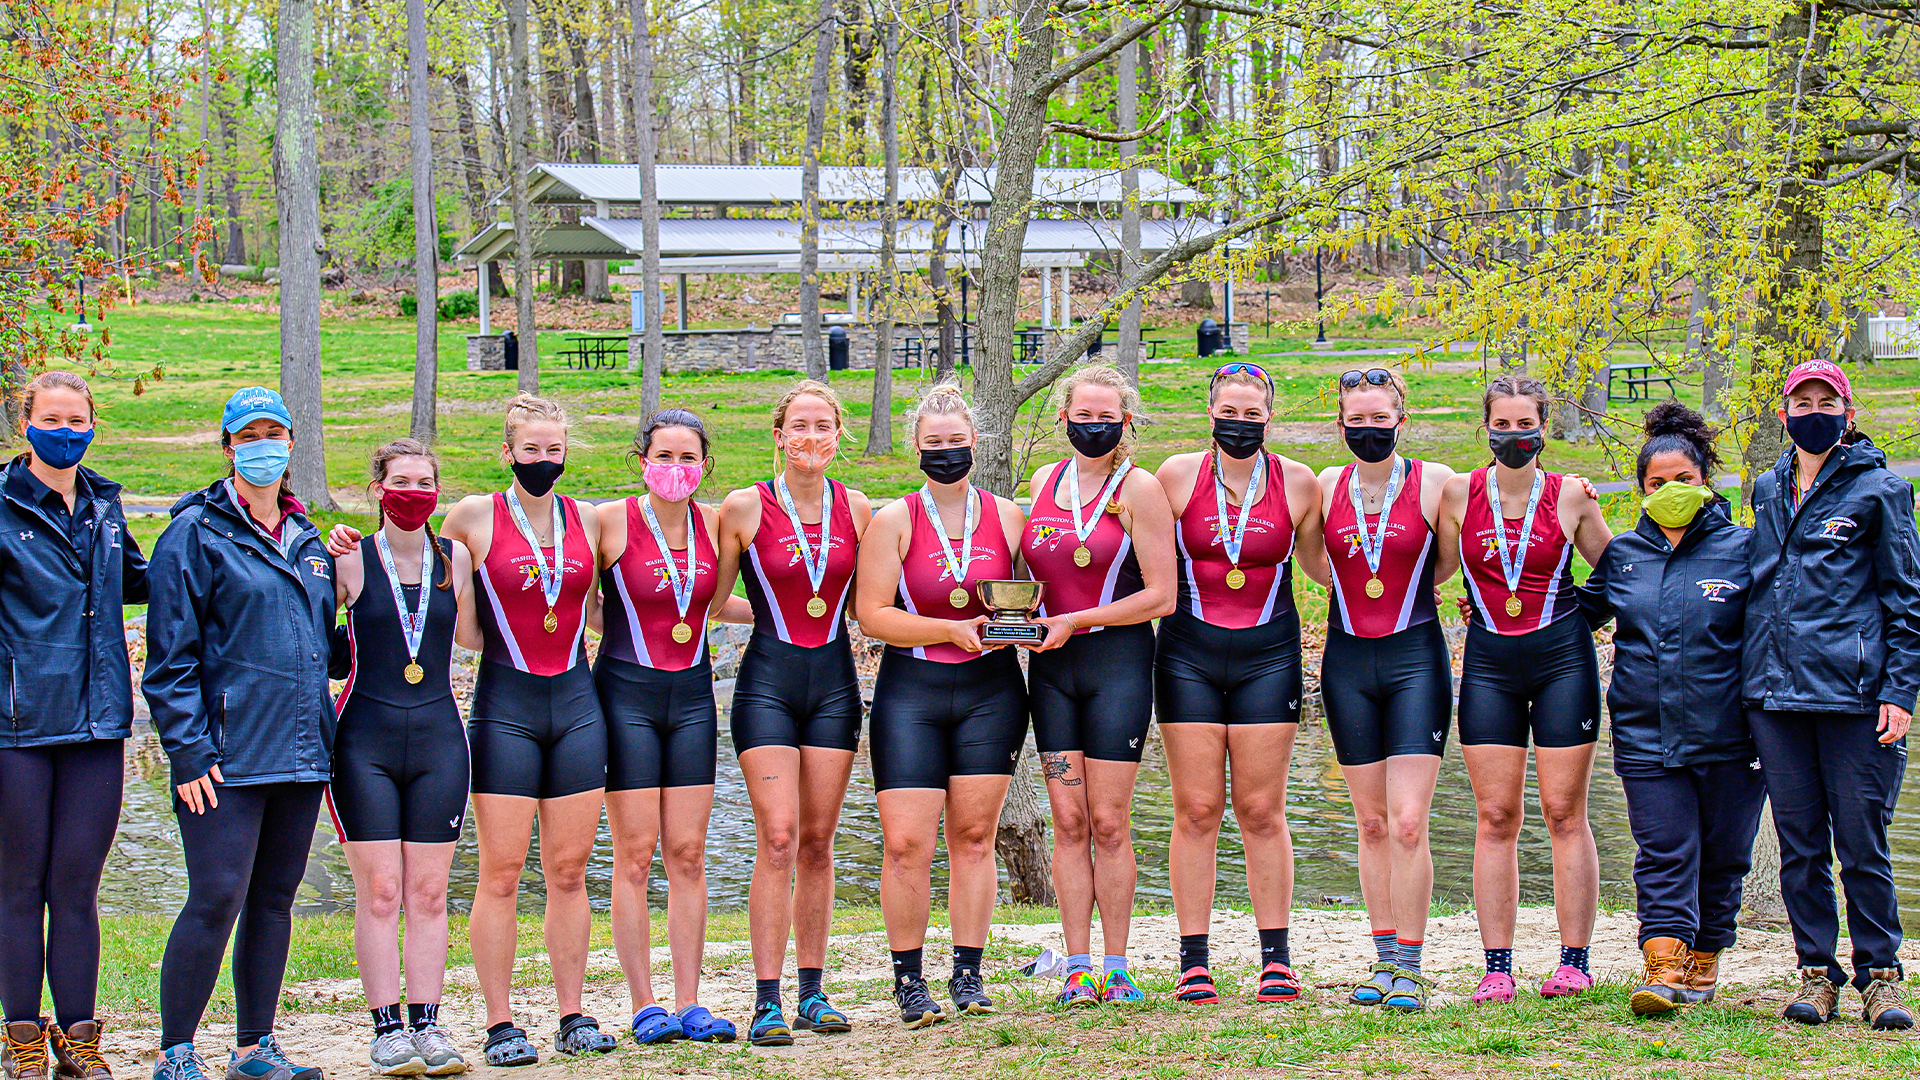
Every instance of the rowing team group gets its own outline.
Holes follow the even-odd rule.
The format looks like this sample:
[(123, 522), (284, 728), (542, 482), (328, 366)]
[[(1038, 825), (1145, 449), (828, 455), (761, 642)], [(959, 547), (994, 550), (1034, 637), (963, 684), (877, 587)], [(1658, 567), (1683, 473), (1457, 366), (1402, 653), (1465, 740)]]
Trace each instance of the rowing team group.
[[(712, 461), (703, 422), (682, 409), (651, 416), (634, 440), (647, 494), (596, 507), (556, 494), (570, 435), (559, 405), (522, 394), (506, 407), (507, 491), (462, 499), (433, 531), (440, 476), (429, 448), (402, 438), (372, 456), (381, 528), (321, 537), (285, 484), (294, 425), (277, 393), (255, 386), (228, 400), (220, 434), (233, 474), (181, 499), (149, 563), (126, 533), (116, 485), (78, 464), (94, 432), (92, 398), (74, 375), (42, 374), (26, 392), (28, 452), (7, 467), (0, 511), (0, 639), (12, 654), (0, 797), (11, 840), (0, 888), (8, 1076), (43, 1080), (50, 1069), (106, 1080), (93, 1001), (99, 960), (94, 898), (117, 816), (130, 708), (119, 606), (149, 603), (143, 690), (172, 769), (190, 890), (161, 964), (159, 1080), (207, 1080), (193, 1041), (232, 936), (237, 1023), (228, 1080), (317, 1080), (272, 1035), (295, 891), (324, 798), (355, 874), (357, 961), (374, 1020), (373, 1070), (394, 1075), (461, 1072), (466, 1062), (439, 1021), (448, 869), (471, 797), (480, 853), (470, 929), (491, 1065), (530, 1065), (539, 1054), (511, 1014), (517, 891), (537, 819), (561, 1054), (608, 1051), (617, 1044), (580, 1006), (590, 923), (584, 874), (604, 807), (613, 842), (612, 926), (639, 1043), (736, 1039), (736, 1026), (698, 1002), (718, 721), (704, 627), (710, 619), (752, 624), (729, 714), (758, 836), (748, 915), (758, 990), (746, 1037), (762, 1046), (852, 1027), (824, 991), (837, 827), (864, 711), (845, 619), (885, 644), (867, 729), (884, 844), (881, 898), (901, 1020), (915, 1028), (947, 1018), (922, 977), (932, 859), (945, 826), (954, 1013), (991, 1012), (979, 969), (996, 899), (996, 824), (1031, 721), (1051, 802), (1069, 1007), (1141, 1000), (1126, 954), (1136, 875), (1129, 806), (1149, 722), (1157, 716), (1175, 802), (1169, 873), (1182, 941), (1172, 995), (1195, 1005), (1220, 1001), (1207, 949), (1219, 830), (1231, 792), (1261, 949), (1256, 1001), (1302, 997), (1287, 941), (1293, 864), (1285, 790), (1304, 688), (1293, 566), (1332, 591), (1320, 692), (1358, 822), (1361, 887), (1380, 958), (1349, 1000), (1417, 1011), (1433, 989), (1420, 962), (1433, 876), (1426, 825), (1454, 699), (1434, 586), (1462, 570), (1470, 622), (1456, 711), (1478, 813), (1474, 884), (1487, 968), (1473, 1001), (1512, 1002), (1517, 841), (1530, 745), (1552, 845), (1562, 950), (1543, 995), (1585, 991), (1599, 869), (1585, 810), (1602, 709), (1592, 628), (1616, 617), (1612, 755), (1631, 810), (1646, 975), (1634, 1011), (1659, 1012), (1708, 999), (1733, 928), (1762, 795), (1771, 792), (1803, 984), (1788, 1017), (1829, 1020), (1843, 985), (1828, 848), (1839, 850), (1864, 1013), (1878, 1027), (1908, 1026), (1887, 834), (1920, 667), (1920, 569), (1910, 495), (1852, 423), (1851, 387), (1838, 367), (1814, 361), (1789, 374), (1779, 411), (1794, 444), (1754, 489), (1755, 529), (1735, 525), (1713, 487), (1713, 432), (1676, 401), (1653, 409), (1636, 469), (1645, 509), (1634, 531), (1613, 537), (1585, 483), (1540, 468), (1549, 398), (1537, 381), (1504, 375), (1488, 385), (1482, 414), (1495, 463), (1467, 474), (1400, 455), (1407, 389), (1388, 369), (1347, 371), (1334, 388), (1351, 463), (1319, 473), (1264, 448), (1274, 384), (1258, 365), (1234, 361), (1210, 379), (1211, 447), (1147, 470), (1130, 465), (1139, 395), (1114, 368), (1082, 367), (1056, 389), (1071, 455), (1034, 473), (1029, 511), (970, 484), (977, 429), (957, 387), (935, 386), (909, 420), (926, 484), (882, 508), (826, 475), (846, 430), (841, 402), (818, 382), (792, 387), (771, 416), (783, 471), (710, 507), (693, 499)], [(1013, 649), (983, 647), (979, 582), (1022, 577), (1046, 582), (1025, 675)], [(664, 863), (675, 1010), (655, 1001), (646, 897), (655, 852)], [(448, 678), (455, 641), (483, 657), (464, 724)], [(792, 938), (800, 986), (791, 1024), (780, 978)], [(43, 969), (56, 1017), (39, 1018)], [(404, 999), (397, 931), (407, 911)], [(1575, 588), (1575, 549), (1594, 571)]]

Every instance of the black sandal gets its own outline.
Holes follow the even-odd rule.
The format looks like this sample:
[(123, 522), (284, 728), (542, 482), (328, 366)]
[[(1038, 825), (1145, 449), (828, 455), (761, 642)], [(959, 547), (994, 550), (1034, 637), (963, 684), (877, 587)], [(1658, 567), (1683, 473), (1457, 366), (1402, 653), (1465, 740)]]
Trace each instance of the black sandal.
[(510, 1027), (489, 1036), (484, 1046), (484, 1056), (488, 1064), (498, 1067), (520, 1067), (538, 1064), (538, 1051), (530, 1042), (524, 1030), (518, 1027)]

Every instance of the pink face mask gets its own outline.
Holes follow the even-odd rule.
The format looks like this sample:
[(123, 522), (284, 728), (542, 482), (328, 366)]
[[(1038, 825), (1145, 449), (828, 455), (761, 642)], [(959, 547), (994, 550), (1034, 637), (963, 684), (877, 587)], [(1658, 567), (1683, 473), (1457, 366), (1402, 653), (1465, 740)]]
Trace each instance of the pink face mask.
[(699, 486), (703, 477), (703, 465), (686, 463), (663, 463), (650, 461), (645, 463), (643, 470), (643, 479), (651, 492), (670, 502), (678, 502), (689, 498)]
[(784, 449), (787, 459), (795, 468), (808, 472), (824, 470), (832, 461), (837, 453), (837, 440), (835, 436), (819, 434), (785, 436)]

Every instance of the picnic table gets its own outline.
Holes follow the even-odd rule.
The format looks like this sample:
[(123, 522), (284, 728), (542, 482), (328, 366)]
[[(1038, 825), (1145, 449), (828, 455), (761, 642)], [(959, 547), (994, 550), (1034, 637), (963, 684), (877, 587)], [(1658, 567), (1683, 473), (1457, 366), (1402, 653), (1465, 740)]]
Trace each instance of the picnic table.
[(571, 369), (615, 369), (626, 356), (629, 339), (629, 334), (594, 334), (579, 333), (566, 335), (556, 355)]
[[(1656, 365), (1650, 362), (1624, 362), (1611, 364), (1608, 368), (1608, 401), (1619, 400), (1633, 401), (1651, 397), (1650, 387), (1654, 383), (1664, 383), (1670, 396), (1674, 394), (1673, 376), (1656, 370)], [(1613, 385), (1617, 376), (1625, 387), (1625, 394), (1616, 393)]]

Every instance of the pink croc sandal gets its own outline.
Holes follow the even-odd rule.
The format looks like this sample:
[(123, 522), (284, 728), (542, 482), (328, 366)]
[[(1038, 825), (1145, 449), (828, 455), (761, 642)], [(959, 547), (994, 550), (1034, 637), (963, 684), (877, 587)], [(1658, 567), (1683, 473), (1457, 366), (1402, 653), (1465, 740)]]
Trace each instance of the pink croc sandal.
[(1561, 965), (1543, 984), (1540, 992), (1543, 997), (1574, 996), (1593, 987), (1593, 979), (1589, 974), (1569, 965)]
[(1510, 974), (1495, 972), (1487, 972), (1470, 999), (1474, 1004), (1511, 1004), (1517, 997), (1517, 986)]

